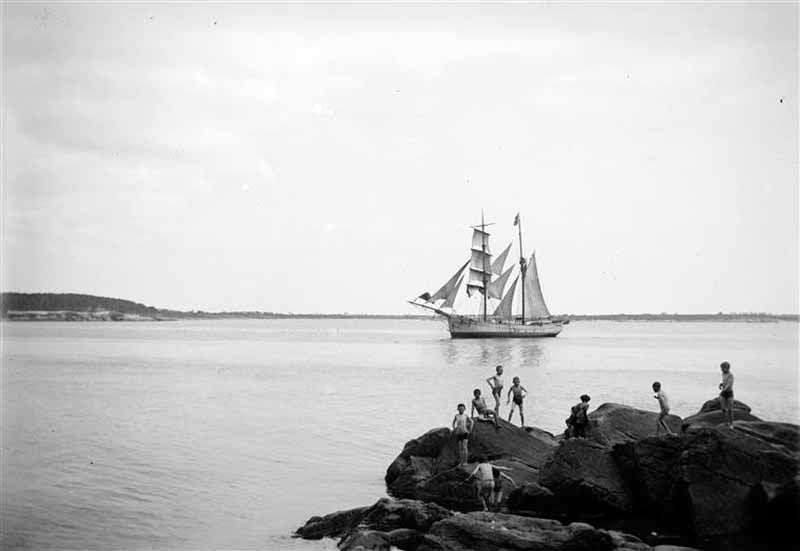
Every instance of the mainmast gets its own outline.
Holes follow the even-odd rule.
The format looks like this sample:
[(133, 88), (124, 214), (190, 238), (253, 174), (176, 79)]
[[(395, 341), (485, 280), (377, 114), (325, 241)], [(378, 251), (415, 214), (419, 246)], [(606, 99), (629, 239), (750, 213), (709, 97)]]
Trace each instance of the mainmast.
[(522, 299), (522, 323), (524, 326), (525, 320), (525, 283), (526, 263), (523, 251), (521, 227), (522, 223), (518, 212), (514, 224), (518, 226), (519, 234), (519, 238), (520, 258), (519, 262), (520, 266), (521, 276), (523, 283), (521, 287)]
[(482, 241), (483, 263), (483, 321), (486, 321), (487, 317), (487, 296), (488, 292), (486, 258), (486, 236), (484, 216), (484, 212), (482, 208), (482, 219), (481, 223)]

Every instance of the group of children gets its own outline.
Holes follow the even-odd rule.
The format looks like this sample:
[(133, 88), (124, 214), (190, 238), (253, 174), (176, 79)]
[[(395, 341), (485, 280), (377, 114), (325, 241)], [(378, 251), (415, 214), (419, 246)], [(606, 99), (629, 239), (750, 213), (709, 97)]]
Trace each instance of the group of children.
[[(502, 365), (497, 365), (495, 375), (486, 379), (495, 401), (495, 406), (493, 410), (488, 407), (478, 388), (474, 389), (471, 412), (468, 417), (465, 412), (467, 407), (461, 402), (457, 407), (458, 412), (453, 419), (452, 426), (459, 445), (459, 466), (468, 463), (468, 439), (473, 427), (473, 417), (477, 414), (477, 420), (493, 421), (496, 429), (500, 428), (498, 423), (500, 403), (504, 386)], [(475, 478), (478, 497), (485, 511), (488, 503), (499, 504), (502, 498), (503, 477), (516, 486), (513, 480), (500, 471), (508, 469), (490, 464), (483, 455), (468, 478)], [(565, 438), (586, 437), (586, 430), (589, 424), (588, 411), (590, 397), (585, 394), (580, 397), (580, 402), (572, 407), (570, 416), (566, 421), (567, 427)], [(733, 375), (730, 371), (730, 364), (726, 361), (720, 364), (722, 375), (719, 398), (721, 409), (726, 416), (729, 427), (733, 428)], [(654, 397), (659, 402), (659, 413), (656, 425), (656, 436), (663, 429), (669, 434), (674, 434), (666, 422), (666, 418), (669, 414), (669, 402), (660, 382), (656, 381), (652, 385)], [(524, 427), (523, 399), (527, 394), (527, 390), (521, 386), (519, 377), (513, 377), (513, 384), (508, 390), (506, 406), (512, 403), (507, 420), (511, 421), (514, 411), (518, 406), (521, 423)]]

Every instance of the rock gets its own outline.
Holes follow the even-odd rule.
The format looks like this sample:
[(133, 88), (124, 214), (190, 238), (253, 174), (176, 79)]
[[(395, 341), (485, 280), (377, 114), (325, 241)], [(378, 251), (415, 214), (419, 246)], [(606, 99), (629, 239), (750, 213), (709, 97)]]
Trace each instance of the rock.
[[(574, 519), (618, 518), (630, 512), (633, 504), (626, 483), (619, 473), (610, 449), (592, 440), (581, 438), (574, 438), (563, 442), (539, 474), (539, 483), (553, 492), (555, 509), (551, 512), (564, 514)], [(523, 503), (521, 508), (528, 509), (527, 505)]]
[[(395, 497), (427, 500), (457, 510), (466, 511), (480, 509), (473, 484), (467, 478), (475, 463), (458, 468), (458, 451), (456, 437), (447, 429), (437, 429), (407, 443), (402, 452), (388, 468), (385, 478), (388, 493)], [(470, 460), (474, 462), (482, 455), (486, 455), (493, 463), (511, 469), (505, 473), (519, 486), (536, 480), (540, 467), (546, 462), (557, 446), (557, 440), (549, 433), (539, 430), (528, 431), (501, 420), (499, 431), (493, 423), (476, 421), (468, 442)]]
[(565, 526), (554, 520), (526, 517), (497, 513), (474, 512), (454, 516), (436, 523), (424, 537), (417, 551), (468, 551), (531, 550), (610, 551), (614, 549), (614, 539), (609, 533), (581, 523), (575, 523)]
[[(721, 404), (718, 396), (705, 402), (697, 413), (705, 413), (713, 411), (721, 411)], [(733, 404), (733, 408), (735, 413), (738, 411), (743, 411), (747, 413), (751, 413), (751, 408), (746, 404), (734, 399)]]
[(339, 544), (339, 548), (345, 551), (359, 551), (363, 550), (378, 551), (389, 551), (396, 548), (405, 549), (416, 549), (423, 539), (424, 534), (416, 530), (400, 528), (387, 532), (365, 529), (360, 529), (355, 531), (343, 539)]
[(401, 528), (413, 529), (420, 531), (428, 531), (435, 522), (452, 516), (452, 512), (442, 507), (432, 503), (427, 503), (416, 500), (395, 500), (387, 498), (382, 498), (371, 507), (363, 514), (361, 523), (373, 529), (383, 531), (390, 531)]
[[(642, 530), (677, 531), (685, 541), (721, 538), (759, 530), (759, 516), (753, 506), (757, 486), (791, 484), (798, 471), (798, 454), (785, 446), (772, 444), (766, 439), (726, 427), (693, 429), (679, 437), (645, 439), (615, 446), (614, 456), (620, 471), (628, 484), (637, 507), (642, 513), (638, 520), (644, 523)], [(751, 426), (762, 433), (781, 434), (787, 431), (787, 427), (776, 427), (770, 432), (761, 424)]]
[[(636, 440), (656, 435), (658, 412), (641, 410), (628, 406), (611, 403), (604, 403), (588, 415), (589, 421), (589, 427), (587, 431), (587, 437), (599, 443), (609, 447), (615, 444)], [(681, 418), (675, 415), (669, 414), (666, 419), (667, 424), (673, 432), (681, 432)]]
[[(690, 428), (703, 427), (709, 428), (728, 423), (728, 418), (725, 412), (718, 410), (714, 410), (708, 412), (698, 413), (683, 419), (682, 430), (685, 431)], [(734, 422), (747, 421), (745, 422), (757, 421), (762, 421), (759, 418), (743, 410), (734, 410)]]
[(315, 516), (309, 519), (304, 526), (300, 528), (295, 532), (295, 536), (305, 539), (320, 539), (324, 537), (329, 537), (336, 538), (341, 537), (352, 530), (360, 523), (363, 516), (371, 507), (361, 507), (342, 511), (340, 511), (323, 516)]
[(800, 449), (800, 427), (789, 423), (767, 422), (758, 420), (750, 421), (742, 421), (734, 420), (734, 426), (737, 431), (760, 439), (771, 444), (785, 447), (789, 450), (796, 452)]
[(555, 513), (556, 506), (553, 492), (537, 483), (531, 482), (520, 487), (511, 492), (507, 500), (507, 507), (513, 513), (528, 516), (551, 516)]
[[(329, 514), (323, 517), (316, 516), (308, 520), (305, 525), (295, 532), (295, 536), (305, 539), (319, 539), (323, 537), (342, 538), (342, 543), (351, 536), (357, 529), (364, 532), (369, 531), (380, 533), (368, 538), (371, 542), (388, 541), (390, 545), (398, 545), (391, 542), (402, 536), (412, 537), (408, 534), (402, 533), (389, 536), (384, 533), (404, 529), (421, 532), (427, 531), (435, 522), (451, 516), (452, 512), (434, 504), (411, 500), (394, 500), (387, 498), (382, 498), (373, 505)], [(355, 543), (349, 542), (350, 548), (355, 549)], [(359, 545), (365, 545), (362, 541)]]

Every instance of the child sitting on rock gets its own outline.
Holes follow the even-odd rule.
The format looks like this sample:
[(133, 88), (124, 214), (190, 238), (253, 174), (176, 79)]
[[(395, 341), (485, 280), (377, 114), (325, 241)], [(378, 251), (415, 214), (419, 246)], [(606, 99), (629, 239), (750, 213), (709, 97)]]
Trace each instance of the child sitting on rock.
[(485, 400), (481, 395), (480, 389), (474, 389), (473, 393), (474, 395), (472, 402), (471, 416), (475, 417), (475, 412), (479, 413), (477, 419), (480, 420), (493, 421), (496, 429), (499, 429), (496, 413), (487, 407)]
[(585, 437), (587, 428), (589, 423), (587, 413), (589, 405), (590, 397), (585, 394), (580, 397), (581, 402), (575, 405), (571, 409), (571, 414), (566, 422), (568, 428), (565, 432), (565, 438), (578, 437)]

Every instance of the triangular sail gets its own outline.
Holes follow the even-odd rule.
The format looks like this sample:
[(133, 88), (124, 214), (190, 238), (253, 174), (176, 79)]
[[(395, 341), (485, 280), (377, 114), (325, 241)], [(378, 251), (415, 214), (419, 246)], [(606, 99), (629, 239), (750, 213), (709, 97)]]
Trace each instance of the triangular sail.
[(488, 298), (497, 299), (502, 299), (504, 288), (514, 268), (513, 264), (507, 271), (494, 281), (489, 282), (487, 288), (487, 294)]
[(458, 270), (435, 294), (428, 299), (431, 303), (441, 299), (447, 299), (457, 288), (460, 282), (459, 277), (469, 263), (468, 261), (458, 269)]
[(512, 304), (519, 276), (517, 276), (506, 294), (494, 312), (493, 316), (506, 320), (511, 320), (513, 316), (512, 313)]
[(469, 276), (467, 288), (467, 293), (470, 297), (475, 290), (483, 292), (484, 281), (491, 281), (491, 265), (492, 263), (489, 245), (489, 233), (474, 227), (471, 248), (471, 257), (469, 263)]
[(530, 319), (550, 317), (551, 315), (544, 301), (539, 280), (535, 257), (535, 251), (531, 256), (530, 260), (527, 266), (524, 283), (525, 297), (525, 315), (526, 319)]
[(512, 243), (509, 243), (505, 250), (492, 262), (491, 267), (491, 272), (495, 275), (499, 275), (503, 272), (503, 268), (506, 258), (509, 253)]
[(443, 308), (453, 308), (455, 300), (456, 300), (457, 292), (463, 280), (463, 275), (455, 285), (452, 289), (450, 293), (446, 298), (445, 302), (440, 306)]

